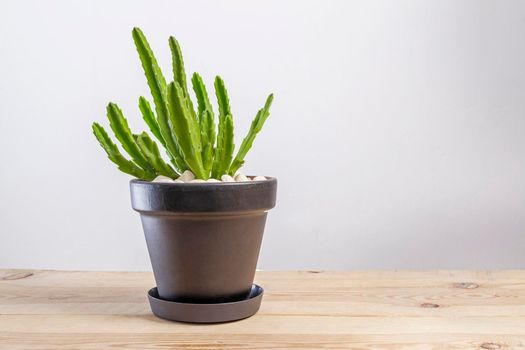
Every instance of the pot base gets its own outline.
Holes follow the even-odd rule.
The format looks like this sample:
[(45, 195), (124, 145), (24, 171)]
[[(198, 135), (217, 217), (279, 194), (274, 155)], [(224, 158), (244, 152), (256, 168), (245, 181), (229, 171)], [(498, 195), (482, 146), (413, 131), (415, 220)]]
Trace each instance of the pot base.
[(148, 297), (151, 309), (154, 315), (167, 320), (194, 323), (216, 323), (233, 321), (243, 319), (254, 315), (259, 309), (262, 300), (264, 289), (253, 283), (250, 293), (246, 299), (234, 302), (218, 303), (188, 303), (171, 301), (165, 300), (160, 298), (156, 287), (149, 290)]

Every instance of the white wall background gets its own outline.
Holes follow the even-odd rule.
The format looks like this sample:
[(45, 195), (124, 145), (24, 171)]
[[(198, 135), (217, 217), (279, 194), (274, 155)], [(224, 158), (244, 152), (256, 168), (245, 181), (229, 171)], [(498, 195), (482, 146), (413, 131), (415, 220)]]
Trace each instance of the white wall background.
[(167, 37), (173, 33), (181, 43), (189, 72), (200, 71), (210, 88), (215, 74), (221, 74), (229, 88), (239, 142), (268, 92), (276, 93), (273, 113), (248, 158), (246, 173), (274, 175), (279, 178), (278, 207), (270, 213), (259, 267), (265, 269), (398, 268), (525, 268), (525, 2), (515, 1), (220, 1), (2, 1), (0, 4), (0, 267), (138, 270), (150, 268), (138, 214), (129, 209), (128, 176), (118, 172), (105, 156), (90, 132), (91, 121), (105, 122), (105, 106), (108, 101), (119, 102), (135, 131), (143, 128), (136, 101), (141, 94), (150, 97), (131, 36), (131, 28), (138, 25), (145, 31), (166, 73), (171, 72)]

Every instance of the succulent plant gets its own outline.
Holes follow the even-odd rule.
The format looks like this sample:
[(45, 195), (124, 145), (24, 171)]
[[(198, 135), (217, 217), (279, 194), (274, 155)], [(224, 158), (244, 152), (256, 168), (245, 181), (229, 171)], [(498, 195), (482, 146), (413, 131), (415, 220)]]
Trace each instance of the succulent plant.
[(192, 75), (191, 82), (197, 104), (196, 110), (188, 91), (183, 59), (179, 44), (173, 36), (168, 39), (172, 55), (173, 81), (167, 83), (148, 42), (140, 28), (134, 28), (132, 34), (153, 99), (154, 111), (146, 98), (141, 96), (139, 100), (139, 109), (151, 133), (161, 144), (169, 158), (169, 163), (163, 159), (156, 141), (146, 131), (135, 135), (130, 129), (128, 123), (121, 110), (114, 102), (107, 105), (107, 116), (114, 135), (131, 159), (124, 156), (103, 127), (96, 122), (92, 124), (93, 133), (111, 161), (123, 172), (143, 180), (151, 180), (160, 174), (174, 179), (186, 170), (191, 170), (197, 179), (219, 178), (225, 174), (233, 175), (244, 164), (244, 160), (254, 141), (268, 117), (273, 98), (272, 93), (267, 97), (264, 107), (258, 111), (234, 158), (234, 128), (227, 90), (221, 77), (216, 76), (214, 84), (218, 107), (218, 126), (216, 130), (215, 114), (202, 78), (197, 72)]

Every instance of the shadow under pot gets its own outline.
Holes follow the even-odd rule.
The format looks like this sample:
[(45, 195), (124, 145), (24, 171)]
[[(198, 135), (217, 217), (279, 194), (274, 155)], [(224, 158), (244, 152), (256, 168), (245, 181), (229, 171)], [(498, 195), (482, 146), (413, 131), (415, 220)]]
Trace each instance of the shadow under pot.
[(223, 303), (239, 301), (247, 298), (251, 292), (266, 219), (267, 211), (275, 206), (277, 183), (276, 178), (269, 178), (265, 181), (238, 182), (232, 183), (158, 183), (136, 180), (130, 182), (132, 208), (140, 213), (158, 292), (158, 297), (164, 300), (186, 303)]

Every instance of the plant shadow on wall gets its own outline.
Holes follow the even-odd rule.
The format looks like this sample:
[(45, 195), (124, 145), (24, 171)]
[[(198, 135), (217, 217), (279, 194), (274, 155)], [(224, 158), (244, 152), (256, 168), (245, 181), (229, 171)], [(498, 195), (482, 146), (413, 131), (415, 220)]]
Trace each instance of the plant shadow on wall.
[(190, 80), (198, 103), (195, 108), (188, 91), (182, 55), (178, 42), (173, 37), (169, 38), (173, 64), (173, 81), (167, 84), (142, 30), (134, 28), (133, 37), (153, 98), (155, 113), (144, 96), (139, 98), (139, 109), (151, 133), (166, 150), (170, 162), (163, 159), (156, 141), (145, 132), (134, 134), (119, 107), (111, 102), (107, 107), (107, 116), (115, 136), (131, 159), (125, 157), (101, 125), (93, 122), (93, 133), (111, 160), (120, 170), (137, 178), (130, 181), (132, 208), (140, 213), (156, 284), (147, 294), (154, 315), (170, 320), (203, 323), (232, 321), (248, 317), (256, 313), (262, 300), (263, 288), (253, 283), (266, 220), (267, 212), (275, 206), (278, 179), (261, 176), (246, 176), (238, 172), (255, 139), (268, 117), (273, 95), (269, 95), (263, 108), (259, 110), (234, 158), (234, 128), (227, 90), (222, 79), (216, 76), (214, 87), (218, 105), (218, 125), (202, 78), (195, 72)]
[[(142, 180), (152, 180), (159, 176), (175, 180), (188, 169), (192, 174), (185, 173), (180, 181), (197, 179), (204, 180), (212, 179), (230, 181), (244, 163), (244, 159), (268, 117), (273, 95), (269, 95), (263, 108), (258, 111), (235, 157), (233, 157), (234, 149), (234, 128), (227, 90), (221, 77), (217, 76), (214, 83), (218, 106), (218, 130), (216, 132), (215, 115), (202, 79), (198, 73), (193, 74), (191, 82), (197, 101), (197, 109), (195, 109), (188, 91), (183, 59), (179, 44), (174, 37), (169, 37), (169, 45), (172, 53), (173, 81), (168, 84), (144, 35), (139, 28), (133, 28), (133, 37), (153, 98), (156, 116), (147, 99), (142, 96), (139, 99), (139, 109), (152, 134), (165, 149), (171, 164), (167, 163), (160, 154), (158, 144), (145, 132), (136, 135), (130, 130), (128, 123), (121, 110), (114, 102), (107, 105), (107, 116), (115, 136), (132, 160), (125, 158), (100, 124), (94, 122), (91, 129), (112, 162), (116, 164), (121, 171)], [(249, 180), (241, 175), (240, 180)]]

